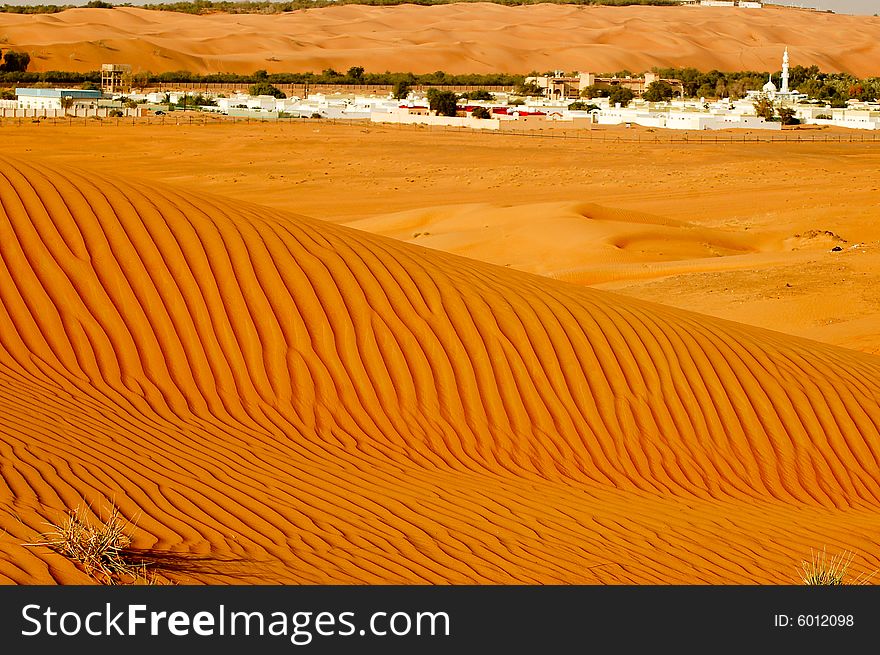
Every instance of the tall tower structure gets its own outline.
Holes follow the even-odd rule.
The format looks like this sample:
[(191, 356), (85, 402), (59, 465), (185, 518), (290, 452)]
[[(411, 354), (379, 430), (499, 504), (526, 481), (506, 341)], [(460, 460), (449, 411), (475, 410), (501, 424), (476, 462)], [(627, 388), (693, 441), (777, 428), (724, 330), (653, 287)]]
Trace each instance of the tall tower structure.
[(131, 81), (131, 65), (125, 64), (102, 64), (101, 72), (102, 90), (107, 93), (113, 94), (119, 92), (126, 92), (130, 91)]
[(786, 46), (782, 61), (782, 65), (781, 84), (780, 93), (784, 94), (789, 93), (789, 57), (787, 48)]

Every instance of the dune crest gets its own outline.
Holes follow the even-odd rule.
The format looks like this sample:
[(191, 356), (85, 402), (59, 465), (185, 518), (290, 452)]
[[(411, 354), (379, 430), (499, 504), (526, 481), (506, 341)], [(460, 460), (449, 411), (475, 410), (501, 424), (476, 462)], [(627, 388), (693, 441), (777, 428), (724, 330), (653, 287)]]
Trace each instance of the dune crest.
[(19, 545), (66, 507), (115, 499), (128, 518), (139, 517), (135, 547), (173, 553), (184, 562), (173, 576), (183, 582), (388, 583), (786, 583), (811, 546), (846, 546), (870, 557), (880, 535), (878, 471), (880, 410), (880, 358), (492, 266), (283, 212), (3, 157), (0, 172), (0, 524), (0, 581), (23, 583), (81, 581), (82, 575), (61, 557)]
[[(861, 77), (880, 74), (880, 18), (830, 14), (777, 7), (750, 10), (735, 8), (634, 6), (624, 7), (592, 7), (546, 4), (510, 7), (483, 2), (428, 6), (406, 5), (387, 7), (351, 5), (296, 11), (273, 15), (194, 15), (129, 8), (75, 9), (52, 15), (0, 14), (0, 29), (7, 46), (29, 51), (32, 57), (31, 70), (97, 70), (102, 63), (131, 63), (135, 70), (252, 73), (260, 68), (273, 72), (314, 71), (362, 66), (371, 72), (395, 71), (465, 73), (524, 73), (560, 69), (605, 73), (627, 69), (638, 73), (656, 66), (691, 66), (706, 70), (779, 70), (782, 47), (789, 46), (793, 64), (816, 65), (828, 72), (846, 71)], [(552, 49), (534, 46), (552, 42)]]

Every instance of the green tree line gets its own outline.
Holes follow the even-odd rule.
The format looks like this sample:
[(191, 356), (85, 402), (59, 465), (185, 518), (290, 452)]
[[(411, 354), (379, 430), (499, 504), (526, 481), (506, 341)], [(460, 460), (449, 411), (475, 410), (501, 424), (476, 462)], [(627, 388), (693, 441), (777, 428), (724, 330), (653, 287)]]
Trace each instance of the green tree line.
[[(514, 86), (523, 82), (523, 75), (501, 74), (448, 74), (442, 71), (424, 74), (397, 72), (371, 73), (365, 72), (362, 67), (352, 67), (345, 74), (328, 68), (320, 73), (307, 72), (301, 73), (268, 73), (264, 70), (249, 74), (222, 73), (198, 74), (187, 71), (175, 71), (159, 73), (138, 73), (133, 76), (134, 87), (173, 83), (209, 84), (214, 83), (252, 85), (266, 83), (274, 85), (289, 84), (392, 85), (403, 82), (410, 86)], [(101, 82), (101, 71), (82, 72), (52, 71), (39, 72), (17, 71), (13, 72), (0, 72), (0, 83), (49, 84), (79, 84), (85, 82)]]
[[(876, 77), (862, 79), (847, 73), (824, 73), (815, 65), (808, 67), (797, 65), (790, 68), (789, 75), (789, 87), (813, 98), (825, 101), (834, 106), (843, 106), (848, 98), (868, 101), (880, 98), (880, 78)], [(746, 96), (746, 91), (761, 89), (768, 79), (768, 72), (745, 71), (735, 72), (724, 72), (716, 70), (704, 72), (694, 68), (654, 68), (653, 71), (664, 78), (673, 78), (682, 80), (686, 97), (719, 98), (723, 97), (740, 98)], [(776, 86), (780, 84), (781, 70), (772, 75)]]
[[(396, 97), (404, 97), (411, 87), (471, 86), (476, 87), (501, 86), (512, 87), (524, 95), (539, 95), (543, 92), (535, 86), (523, 84), (526, 76), (510, 74), (448, 74), (442, 71), (424, 74), (397, 72), (371, 73), (356, 65), (343, 73), (330, 68), (317, 73), (272, 73), (262, 70), (249, 74), (222, 73), (198, 74), (187, 71), (156, 73), (145, 72), (134, 74), (132, 82), (135, 89), (162, 84), (186, 83), (195, 84), (233, 84), (245, 86), (295, 84), (381, 85), (394, 87)], [(880, 77), (861, 78), (845, 73), (825, 73), (815, 66), (806, 67), (797, 65), (790, 69), (790, 87), (834, 106), (844, 106), (848, 99), (868, 101), (880, 98)], [(739, 98), (745, 96), (747, 91), (761, 89), (768, 79), (768, 72), (746, 71), (725, 72), (716, 70), (702, 71), (695, 68), (653, 68), (660, 77), (682, 80), (686, 97), (718, 98), (723, 97)], [(61, 71), (32, 72), (26, 70), (30, 60), (28, 54), (8, 50), (0, 59), (0, 86), (25, 85), (68, 86), (87, 84), (97, 85), (102, 80), (100, 71), (79, 72)], [(608, 96), (615, 87), (598, 84), (585, 90), (584, 97)], [(651, 91), (658, 94), (657, 99), (666, 99), (671, 89), (659, 84), (652, 87)], [(625, 77), (633, 74), (629, 71), (601, 74), (601, 77)], [(780, 72), (775, 72), (774, 79), (778, 86)], [(533, 71), (529, 76), (539, 75)]]

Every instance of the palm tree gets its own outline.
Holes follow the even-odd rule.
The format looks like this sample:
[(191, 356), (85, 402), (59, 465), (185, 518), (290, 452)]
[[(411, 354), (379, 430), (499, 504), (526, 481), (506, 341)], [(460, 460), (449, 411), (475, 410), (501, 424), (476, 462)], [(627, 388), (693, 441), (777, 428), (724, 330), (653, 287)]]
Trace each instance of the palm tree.
[(61, 96), (60, 101), (61, 106), (65, 111), (65, 115), (67, 115), (67, 110), (74, 106), (74, 98), (70, 96)]

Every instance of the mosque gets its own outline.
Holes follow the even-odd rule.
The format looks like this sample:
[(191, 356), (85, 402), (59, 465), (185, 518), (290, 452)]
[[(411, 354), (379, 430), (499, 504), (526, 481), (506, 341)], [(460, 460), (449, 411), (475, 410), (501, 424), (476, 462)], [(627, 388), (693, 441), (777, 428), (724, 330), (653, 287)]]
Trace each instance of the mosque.
[(778, 89), (772, 78), (772, 73), (769, 75), (767, 83), (763, 86), (761, 91), (749, 91), (748, 96), (766, 95), (770, 100), (777, 101), (788, 101), (794, 103), (799, 100), (807, 98), (807, 96), (789, 88), (789, 54), (786, 46), (782, 60), (781, 86)]

